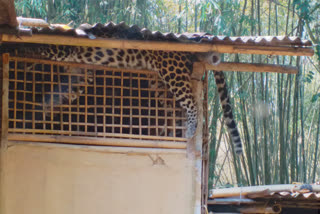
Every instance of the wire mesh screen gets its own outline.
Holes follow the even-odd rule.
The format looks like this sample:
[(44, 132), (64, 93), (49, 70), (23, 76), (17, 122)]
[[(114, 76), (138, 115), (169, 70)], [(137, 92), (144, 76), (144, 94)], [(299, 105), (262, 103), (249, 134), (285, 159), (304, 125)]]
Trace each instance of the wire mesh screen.
[(177, 141), (185, 141), (185, 123), (186, 119), (182, 109), (178, 107), (174, 99), (155, 72), (145, 71), (108, 68), (102, 66), (84, 65), (23, 58), (11, 57), (9, 73), (9, 133), (15, 133), (49, 135), (80, 136), (150, 139)]

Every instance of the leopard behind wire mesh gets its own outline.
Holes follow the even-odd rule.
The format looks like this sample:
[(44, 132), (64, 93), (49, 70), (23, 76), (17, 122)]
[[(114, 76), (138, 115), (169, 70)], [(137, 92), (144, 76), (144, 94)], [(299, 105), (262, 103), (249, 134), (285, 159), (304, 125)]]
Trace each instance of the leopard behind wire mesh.
[[(168, 88), (176, 100), (178, 105), (183, 108), (187, 117), (186, 124), (186, 137), (191, 138), (195, 133), (197, 125), (197, 115), (198, 113), (196, 103), (192, 92), (191, 77), (193, 66), (193, 62), (198, 61), (213, 63), (218, 63), (219, 57), (214, 53), (201, 53), (201, 54), (185, 52), (173, 52), (129, 49), (125, 50), (119, 49), (111, 49), (96, 47), (81, 47), (54, 45), (42, 45), (32, 49), (33, 53), (37, 54), (43, 58), (57, 61), (74, 62), (99, 65), (105, 65), (109, 67), (123, 68), (146, 69), (156, 71), (163, 82)], [(233, 118), (230, 102), (228, 95), (224, 76), (222, 72), (215, 71), (215, 77), (218, 89), (226, 123), (237, 153), (241, 153), (242, 147), (239, 133), (237, 129), (236, 124)], [(69, 92), (72, 88), (68, 87), (69, 105), (72, 99), (82, 99), (77, 98), (81, 93), (81, 88), (76, 94)], [(63, 102), (59, 96), (59, 102)]]
[[(126, 71), (120, 70), (115, 71), (111, 69), (103, 70), (95, 70), (76, 67), (17, 62), (11, 62), (9, 107), (10, 111), (10, 118), (16, 118), (8, 125), (13, 128), (35, 129), (51, 131), (55, 134), (58, 129), (63, 132), (72, 131), (72, 135), (101, 135), (110, 133), (119, 134), (150, 135), (172, 137), (183, 137), (185, 118), (182, 108), (175, 108), (171, 105), (174, 101), (172, 94), (163, 86), (156, 90), (149, 83), (159, 84), (156, 73)], [(156, 97), (155, 93), (162, 94)], [(17, 72), (13, 71), (16, 66)]]

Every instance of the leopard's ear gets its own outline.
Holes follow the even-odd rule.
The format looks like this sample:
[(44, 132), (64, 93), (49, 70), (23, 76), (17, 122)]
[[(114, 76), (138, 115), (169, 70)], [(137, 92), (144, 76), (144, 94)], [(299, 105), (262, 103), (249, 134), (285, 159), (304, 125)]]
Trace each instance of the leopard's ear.
[(205, 62), (213, 65), (217, 65), (221, 62), (221, 58), (220, 53), (214, 52), (208, 52), (204, 53), (197, 53), (195, 54), (197, 58), (200, 62)]

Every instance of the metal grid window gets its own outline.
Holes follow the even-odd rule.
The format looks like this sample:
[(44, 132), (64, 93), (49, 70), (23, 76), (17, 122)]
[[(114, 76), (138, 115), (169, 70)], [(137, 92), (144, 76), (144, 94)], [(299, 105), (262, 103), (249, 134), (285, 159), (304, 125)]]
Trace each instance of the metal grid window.
[(165, 87), (159, 87), (162, 83), (157, 73), (149, 71), (108, 68), (102, 66), (86, 65), (15, 57), (11, 57), (9, 61), (9, 99), (8, 108), (9, 114), (8, 129), (9, 133), (75, 136), (107, 137), (137, 139), (150, 139), (176, 141), (185, 141), (185, 123), (186, 119), (182, 109), (176, 106), (176, 102)]

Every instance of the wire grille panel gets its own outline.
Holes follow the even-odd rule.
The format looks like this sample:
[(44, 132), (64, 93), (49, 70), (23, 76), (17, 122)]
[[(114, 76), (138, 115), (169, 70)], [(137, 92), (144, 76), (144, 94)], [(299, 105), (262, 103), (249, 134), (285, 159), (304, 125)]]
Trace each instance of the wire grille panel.
[(102, 66), (86, 65), (45, 60), (11, 57), (9, 75), (9, 104), (8, 108), (9, 114), (9, 133), (50, 135), (107, 137), (163, 140), (176, 141), (185, 141), (185, 123), (186, 119), (182, 109), (177, 106), (174, 99), (155, 72), (148, 71), (107, 68)]

